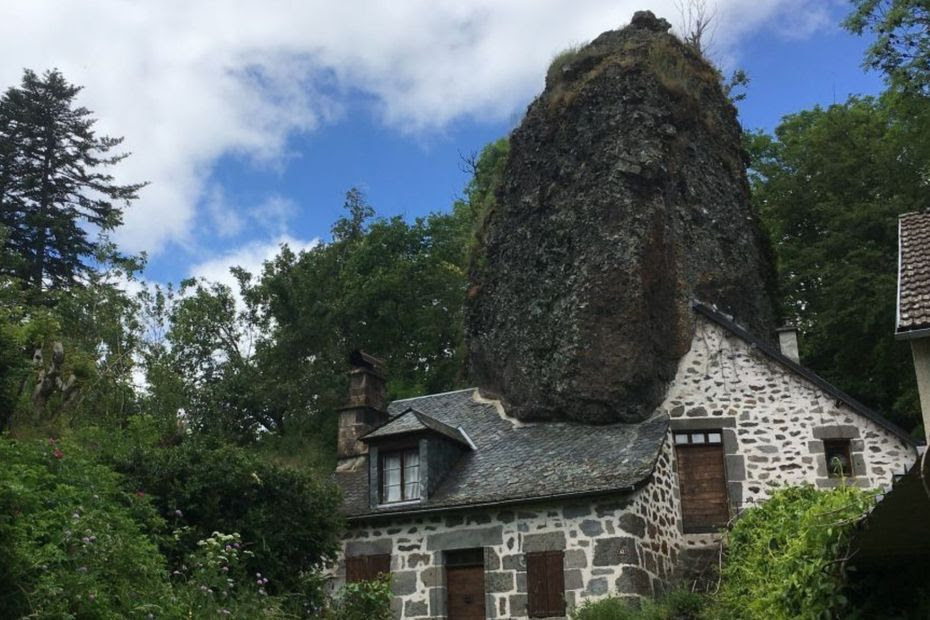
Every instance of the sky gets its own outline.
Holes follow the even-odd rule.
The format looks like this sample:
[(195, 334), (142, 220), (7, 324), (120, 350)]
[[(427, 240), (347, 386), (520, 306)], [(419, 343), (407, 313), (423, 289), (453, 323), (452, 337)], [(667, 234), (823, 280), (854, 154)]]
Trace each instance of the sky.
[[(241, 265), (255, 272), (285, 242), (297, 251), (326, 240), (349, 187), (361, 188), (379, 215), (413, 217), (448, 209), (468, 180), (461, 160), (516, 127), (529, 102), (541, 92), (547, 65), (560, 50), (627, 23), (635, 10), (646, 8), (680, 26), (675, 0), (356, 0), (349, 2), (304, 0), (0, 0), (0, 87), (18, 84), (23, 69), (59, 68), (70, 82), (84, 86), (78, 101), (94, 112), (99, 132), (122, 137), (131, 156), (113, 170), (120, 182), (150, 182), (126, 213), (115, 239), (124, 251), (149, 255), (145, 279), (165, 283), (194, 275), (230, 283), (229, 266)], [(883, 88), (880, 76), (860, 69), (866, 40), (849, 35), (839, 25), (851, 5), (843, 0), (707, 0), (716, 12), (710, 56), (727, 72), (742, 67), (751, 78), (747, 97), (739, 106), (743, 127), (772, 130), (782, 116), (811, 107), (844, 101), (850, 94), (875, 94)]]

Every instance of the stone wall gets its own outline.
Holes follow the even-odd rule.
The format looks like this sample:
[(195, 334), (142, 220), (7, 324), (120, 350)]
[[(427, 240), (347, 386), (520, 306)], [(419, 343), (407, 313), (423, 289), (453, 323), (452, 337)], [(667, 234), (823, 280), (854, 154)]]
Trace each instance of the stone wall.
[[(893, 474), (904, 472), (916, 458), (915, 449), (885, 428), (857, 413), (801, 376), (789, 370), (745, 341), (706, 319), (699, 317), (691, 349), (681, 360), (676, 377), (660, 409), (672, 417), (670, 434), (677, 430), (721, 429), (723, 437), (729, 497), (733, 514), (768, 498), (776, 487), (809, 483), (825, 489), (841, 483), (839, 479), (829, 477), (824, 451), (823, 439), (850, 439), (854, 476), (849, 482), (863, 487), (880, 488), (890, 485)], [(684, 538), (691, 544), (711, 544), (715, 536), (690, 535)]]
[[(677, 562), (679, 531), (676, 486), (673, 479), (671, 450), (665, 445), (650, 483), (634, 492), (565, 503), (533, 504), (490, 510), (388, 518), (355, 526), (345, 535), (344, 556), (390, 553), (395, 597), (392, 603), (396, 618), (442, 617), (445, 612), (444, 551), (481, 547), (485, 549), (486, 610), (489, 618), (527, 618), (526, 572), (525, 553), (546, 550), (563, 550), (566, 600), (569, 609), (588, 598), (616, 594), (633, 596), (650, 595), (664, 584)], [(345, 567), (341, 558), (333, 570), (335, 588), (345, 581)]]
[[(671, 416), (671, 429), (649, 482), (634, 492), (563, 503), (540, 503), (484, 510), (469, 510), (429, 515), (384, 517), (355, 525), (345, 536), (343, 555), (391, 554), (395, 616), (407, 618), (443, 617), (445, 612), (444, 551), (480, 547), (484, 549), (487, 618), (526, 618), (526, 552), (563, 549), (566, 598), (569, 609), (589, 599), (615, 594), (626, 596), (652, 595), (664, 587), (684, 556), (718, 544), (718, 534), (681, 534), (679, 493), (672, 437), (676, 429), (722, 431), (731, 515), (766, 499), (777, 487), (807, 483), (827, 489), (840, 481), (827, 475), (823, 439), (849, 438), (855, 476), (849, 482), (865, 487), (884, 487), (891, 483), (893, 474), (904, 472), (917, 456), (914, 448), (891, 432), (858, 413), (738, 337), (700, 316), (690, 351), (681, 360), (676, 377), (658, 411)], [(346, 575), (342, 559), (333, 568), (333, 587), (340, 586)]]

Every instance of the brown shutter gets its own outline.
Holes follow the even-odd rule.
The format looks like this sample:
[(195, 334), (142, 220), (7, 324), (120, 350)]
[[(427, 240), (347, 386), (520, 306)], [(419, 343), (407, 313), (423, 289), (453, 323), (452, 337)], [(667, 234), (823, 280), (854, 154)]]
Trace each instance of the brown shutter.
[(563, 616), (565, 611), (564, 594), (563, 551), (550, 551), (545, 553), (548, 596), (548, 615), (553, 616)]
[(390, 575), (390, 562), (391, 556), (387, 554), (375, 555), (368, 556), (368, 568), (369, 580), (377, 579), (381, 574)]
[(548, 615), (547, 563), (545, 553), (526, 553), (527, 575), (527, 608), (529, 617), (544, 617)]
[(361, 581), (365, 579), (366, 568), (367, 564), (365, 556), (358, 556), (354, 557), (346, 557), (346, 579), (348, 583), (353, 583)]
[(390, 554), (384, 554), (382, 555), (375, 555), (348, 557), (346, 559), (346, 579), (348, 583), (373, 580), (382, 574), (390, 574)]

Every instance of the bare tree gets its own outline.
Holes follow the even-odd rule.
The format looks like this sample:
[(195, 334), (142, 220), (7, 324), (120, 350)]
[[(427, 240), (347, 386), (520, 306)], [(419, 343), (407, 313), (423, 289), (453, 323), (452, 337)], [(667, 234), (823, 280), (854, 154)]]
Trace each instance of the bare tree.
[(675, 6), (679, 13), (681, 37), (685, 44), (691, 47), (700, 55), (706, 56), (712, 46), (716, 27), (717, 5), (710, 6), (707, 0), (675, 0)]

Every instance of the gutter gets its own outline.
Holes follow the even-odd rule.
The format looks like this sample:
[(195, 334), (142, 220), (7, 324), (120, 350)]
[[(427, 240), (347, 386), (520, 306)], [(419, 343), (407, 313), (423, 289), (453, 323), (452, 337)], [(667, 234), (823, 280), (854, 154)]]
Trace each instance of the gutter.
[(635, 484), (610, 490), (572, 492), (503, 500), (455, 505), (426, 507), (419, 509), (378, 512), (372, 512), (346, 516), (348, 522), (359, 522), (382, 518), (390, 518), (398, 516), (406, 516), (449, 512), (467, 510), (536, 503), (551, 501), (630, 493), (643, 486), (651, 477), (651, 473)]

